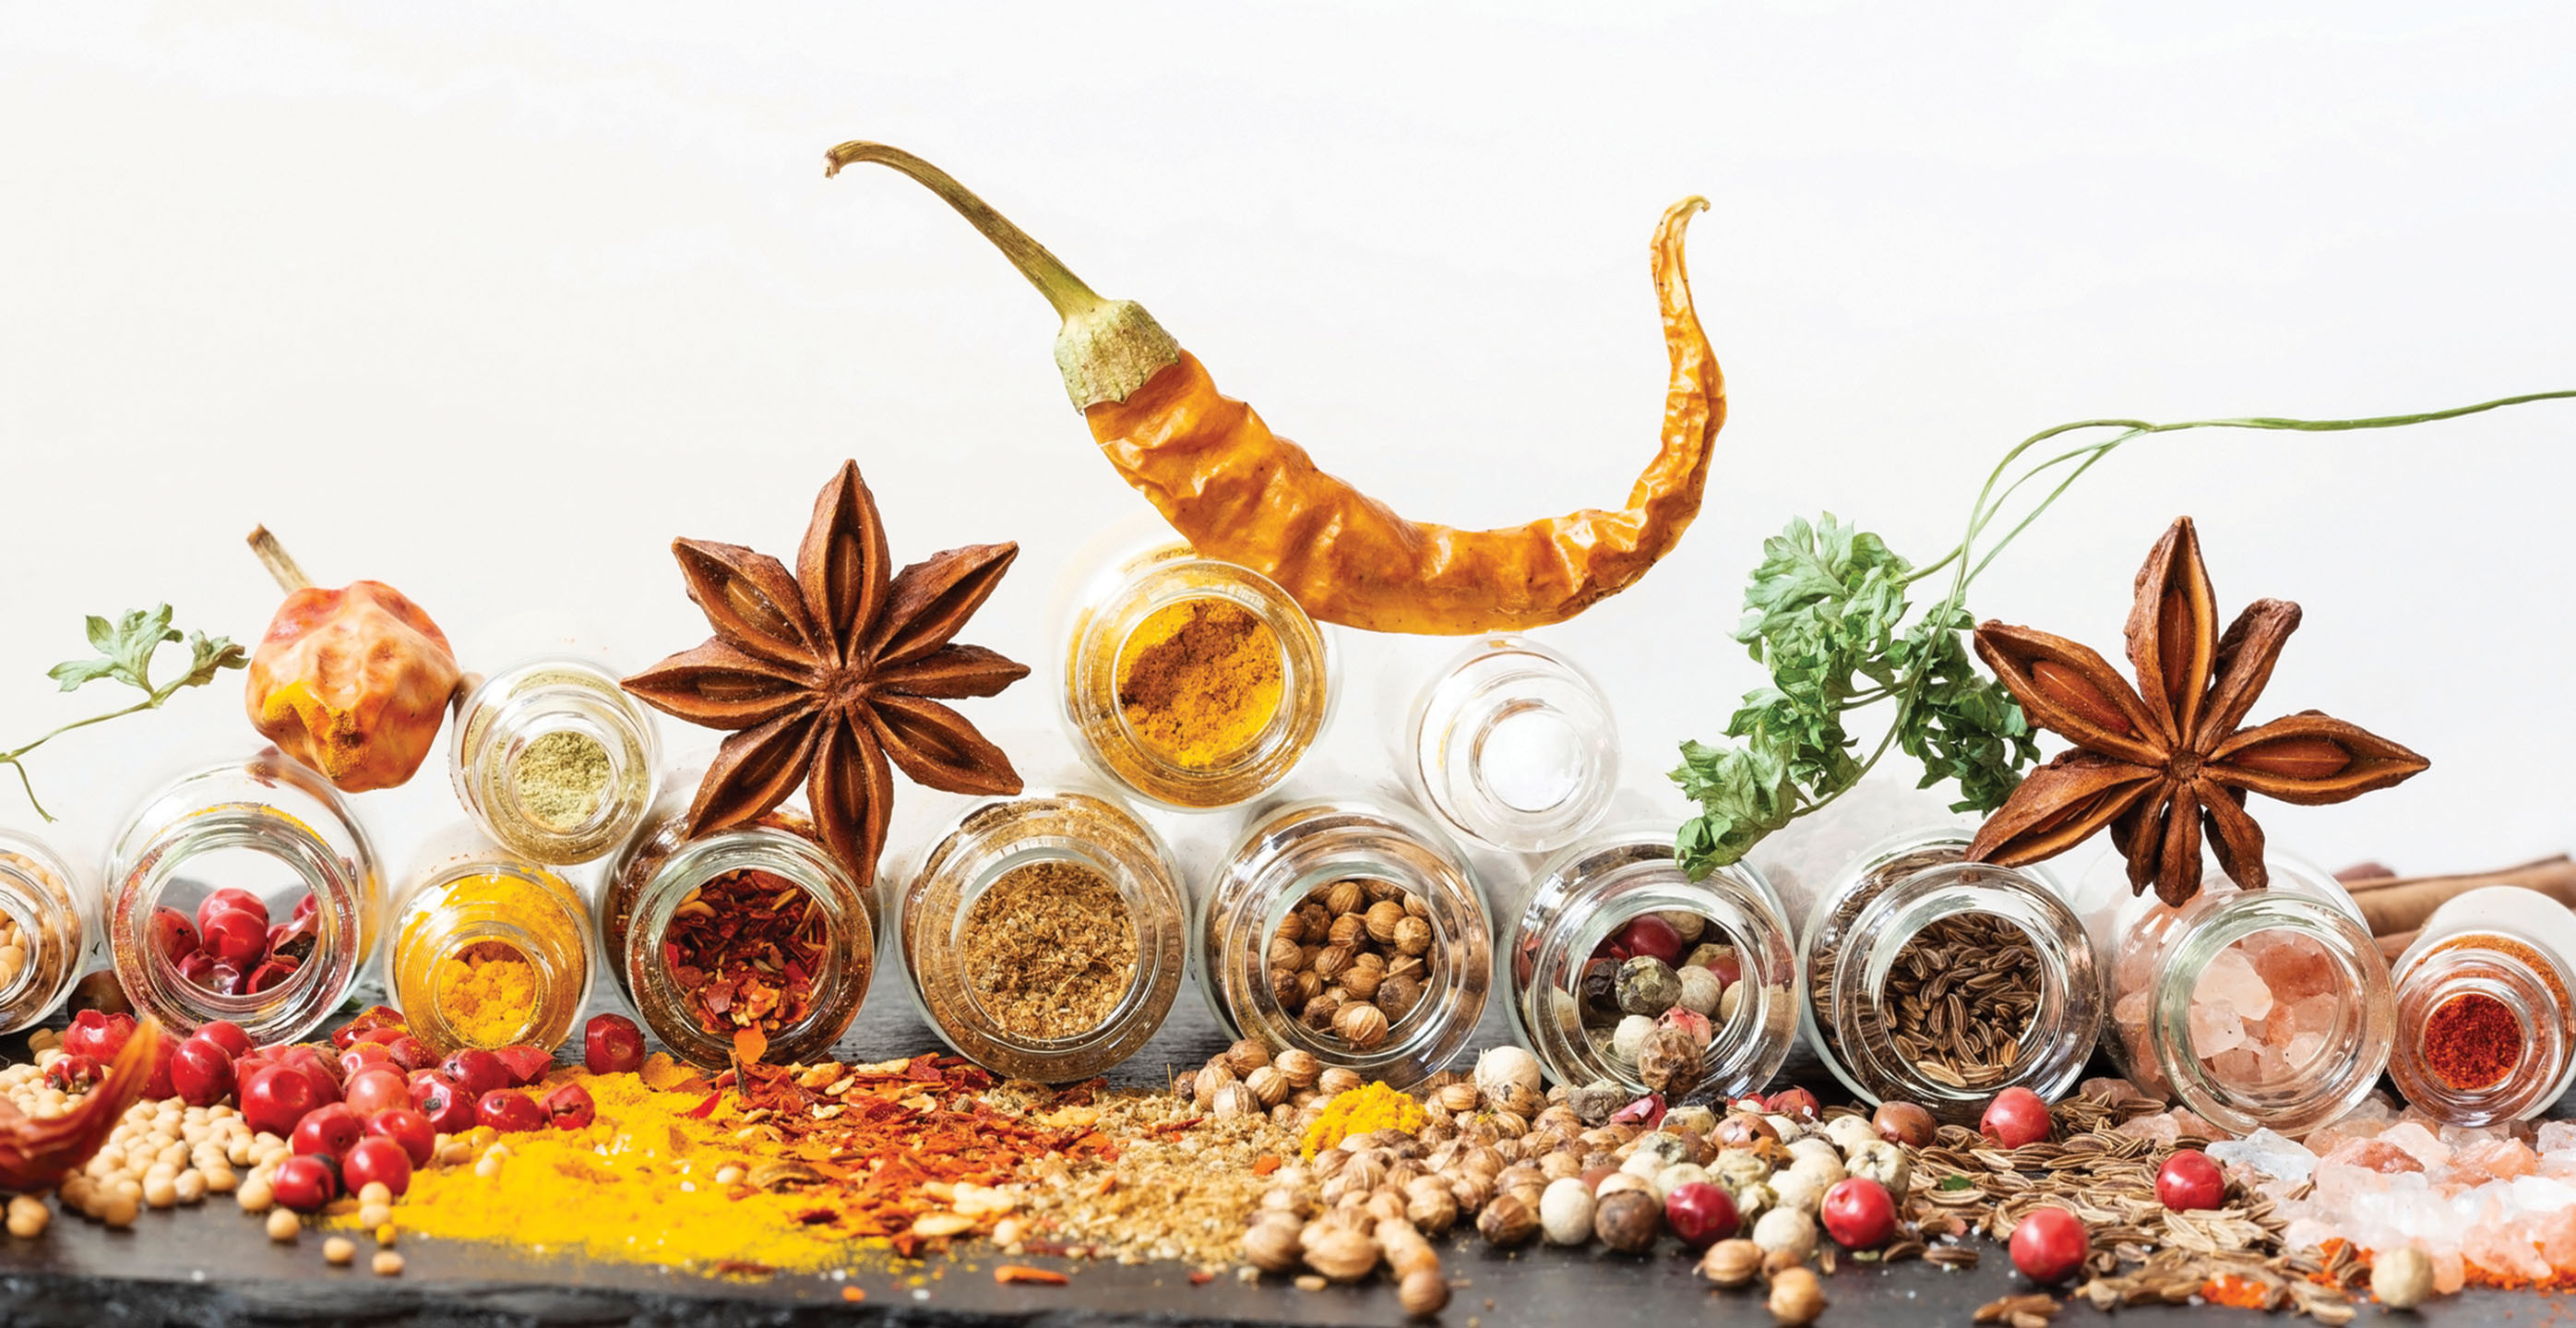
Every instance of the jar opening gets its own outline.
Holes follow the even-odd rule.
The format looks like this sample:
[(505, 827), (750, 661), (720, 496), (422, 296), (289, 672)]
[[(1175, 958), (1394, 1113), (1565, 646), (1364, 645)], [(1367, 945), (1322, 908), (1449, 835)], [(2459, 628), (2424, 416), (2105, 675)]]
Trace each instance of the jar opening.
[[(37, 979), (46, 929), (32, 913), (23, 907), (12, 891), (0, 890), (0, 1010), (14, 1006)], [(0, 875), (15, 876), (6, 854), (0, 852)]]
[(571, 837), (590, 833), (617, 810), (618, 802), (612, 793), (625, 776), (620, 744), (604, 738), (591, 725), (566, 715), (562, 721), (532, 730), (523, 741), (514, 742), (499, 765), (496, 791), (533, 827), (548, 834)]
[(2341, 1114), (2373, 1087), (2395, 1041), (2387, 964), (2363, 927), (2329, 900), (2273, 890), (2205, 895), (2184, 909), (2157, 964), (2151, 1022), (2154, 1062), (2183, 1103), (2218, 1126), (2241, 1132), (2264, 1126), (2294, 1136)]
[(1583, 739), (1559, 713), (1531, 702), (1511, 707), (1477, 734), (1472, 760), (1477, 787), (1503, 806), (1520, 813), (1537, 814), (1557, 809), (1577, 794), (1590, 770)]
[(2555, 964), (2511, 938), (2487, 933), (2471, 933), (2450, 939), (2404, 964), (2397, 982), (2396, 1009), (2399, 1026), (2407, 1031), (2390, 1062), (2389, 1071), (2408, 1100), (2452, 1124), (2472, 1127), (2528, 1117), (2558, 1098), (2576, 1073), (2576, 1041), (2570, 1038)]
[(242, 1017), (303, 1003), (327, 979), (347, 921), (323, 901), (342, 893), (327, 866), (331, 851), (291, 817), (263, 809), (235, 809), (204, 812), (186, 827), (185, 838), (166, 843), (142, 865), (152, 878), (140, 899), (141, 947), (151, 985), (181, 1006), (242, 1022)]
[(2190, 1052), (2220, 1081), (2260, 1089), (2307, 1077), (2315, 1071), (2343, 1015), (2346, 1002), (2338, 990), (2340, 975), (2334, 958), (2315, 938), (2276, 928), (2256, 932), (2224, 949), (2202, 970), (2192, 992), (2189, 1020)]
[[(1736, 1059), (1747, 1043), (1763, 1036), (1764, 977), (1757, 957), (1749, 974), (1746, 957), (1761, 955), (1760, 943), (1731, 921), (1697, 909), (1632, 907), (1603, 910), (1575, 939), (1586, 959), (1571, 970), (1580, 1035), (1616, 1076), (1680, 1098), (1723, 1076), (1716, 1071)], [(1687, 1053), (1674, 1038), (1653, 1047), (1657, 1034), (1677, 1030), (1692, 1044)]]

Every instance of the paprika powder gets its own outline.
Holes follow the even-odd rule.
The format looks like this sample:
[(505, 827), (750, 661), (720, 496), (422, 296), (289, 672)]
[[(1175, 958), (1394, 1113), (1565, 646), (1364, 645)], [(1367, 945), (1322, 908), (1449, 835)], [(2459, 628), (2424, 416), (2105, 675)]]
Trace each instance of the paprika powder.
[(1055, 353), (1069, 393), (1107, 458), (1201, 554), (1251, 568), (1276, 582), (1314, 618), (1370, 630), (1431, 634), (1515, 631), (1560, 621), (1631, 585), (1676, 543), (1699, 511), (1714, 439), (1726, 416), (1722, 375), (1692, 304), (1682, 260), (1682, 232), (1706, 200), (1688, 197), (1667, 210), (1654, 236), (1651, 256), (1671, 370), (1659, 450), (1619, 510), (1586, 509), (1503, 529), (1471, 531), (1407, 519), (1316, 466), (1303, 448), (1276, 436), (1246, 404), (1220, 395), (1206, 369), (1136, 303), (1101, 298), (1033, 239), (938, 167), (891, 145), (848, 141), (827, 153), (827, 176), (858, 162), (883, 164), (925, 185), (965, 217), (1039, 289), (1063, 320)]

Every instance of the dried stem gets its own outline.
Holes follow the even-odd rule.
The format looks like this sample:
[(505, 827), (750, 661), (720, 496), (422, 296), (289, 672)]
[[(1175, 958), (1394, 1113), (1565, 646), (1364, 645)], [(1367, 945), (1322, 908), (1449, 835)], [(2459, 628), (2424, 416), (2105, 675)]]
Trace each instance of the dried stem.
[(267, 528), (263, 525), (256, 527), (246, 539), (250, 547), (284, 592), (291, 594), (312, 586), (312, 581)]

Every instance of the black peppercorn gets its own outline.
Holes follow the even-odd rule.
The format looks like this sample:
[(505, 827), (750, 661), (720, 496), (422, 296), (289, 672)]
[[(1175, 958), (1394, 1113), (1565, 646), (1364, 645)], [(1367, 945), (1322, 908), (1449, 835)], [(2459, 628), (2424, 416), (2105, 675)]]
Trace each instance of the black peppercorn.
[(1661, 1207), (1650, 1193), (1635, 1188), (1617, 1191), (1599, 1200), (1594, 1211), (1594, 1234), (1611, 1249), (1625, 1253), (1643, 1253), (1652, 1248), (1662, 1229)]

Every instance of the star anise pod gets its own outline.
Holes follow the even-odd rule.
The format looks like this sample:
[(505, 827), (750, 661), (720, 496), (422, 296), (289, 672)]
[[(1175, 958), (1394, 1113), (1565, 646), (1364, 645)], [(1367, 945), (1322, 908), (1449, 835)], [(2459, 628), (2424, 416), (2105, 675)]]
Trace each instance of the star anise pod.
[(2243, 806), (2248, 792), (2302, 805), (2334, 803), (2403, 781), (2429, 765), (2419, 754), (2313, 709), (2240, 730), (2302, 613), (2296, 603), (2265, 599), (2250, 604), (2223, 635), (2217, 633), (2215, 599), (2191, 520), (2184, 516), (2164, 534), (2138, 575), (2125, 640), (2140, 686), (2134, 690), (2101, 656), (2081, 645), (2040, 631), (1988, 621), (1975, 631), (1975, 648), (2034, 723), (2077, 744), (2032, 773), (1982, 827), (1968, 857), (2011, 867), (2056, 856), (2108, 826), (2126, 862), (2133, 892), (2153, 881), (2160, 899), (2178, 906), (2199, 892), (2204, 834), (2227, 876), (2245, 889), (2265, 888), (2264, 834)]
[(742, 824), (772, 811), (802, 783), (824, 843), (867, 885), (883, 845), (893, 794), (892, 766), (924, 786), (957, 793), (1017, 794), (1023, 784), (1004, 753), (940, 700), (995, 695), (1030, 671), (988, 648), (950, 643), (999, 582), (1018, 552), (1013, 542), (945, 551), (889, 575), (890, 557), (876, 505), (854, 462), (846, 462), (818, 497), (793, 576), (777, 560), (744, 547), (682, 538), (672, 544), (690, 597), (704, 611), (716, 637), (623, 681), (624, 688), (658, 709), (695, 724), (731, 731), (705, 776), (688, 815), (691, 835)]

